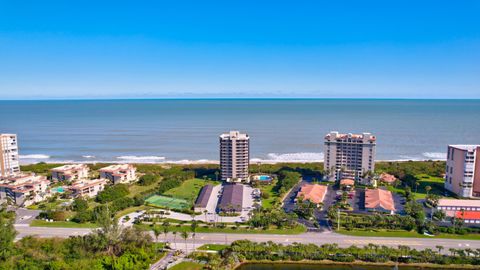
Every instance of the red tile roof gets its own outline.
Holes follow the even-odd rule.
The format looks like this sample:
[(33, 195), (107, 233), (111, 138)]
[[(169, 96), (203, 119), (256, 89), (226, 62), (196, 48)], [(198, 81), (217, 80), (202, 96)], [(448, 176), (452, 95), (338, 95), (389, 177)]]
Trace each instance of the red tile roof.
[(390, 191), (379, 189), (367, 189), (365, 192), (365, 208), (373, 209), (378, 208), (382, 208), (387, 210), (394, 211), (396, 210), (395, 207), (392, 194)]
[(387, 183), (392, 183), (396, 181), (398, 179), (395, 176), (387, 173), (382, 173), (380, 176), (380, 180)]
[(323, 200), (327, 191), (327, 186), (315, 184), (305, 184), (297, 194), (297, 198), (301, 198), (304, 200), (308, 200), (312, 202), (317, 204), (323, 202)]
[(458, 218), (460, 218), (466, 220), (480, 220), (480, 212), (478, 211), (458, 211), (455, 213), (455, 217)]
[(354, 186), (355, 181), (353, 179), (349, 179), (348, 178), (340, 180), (340, 185), (343, 186), (341, 185), (346, 186)]

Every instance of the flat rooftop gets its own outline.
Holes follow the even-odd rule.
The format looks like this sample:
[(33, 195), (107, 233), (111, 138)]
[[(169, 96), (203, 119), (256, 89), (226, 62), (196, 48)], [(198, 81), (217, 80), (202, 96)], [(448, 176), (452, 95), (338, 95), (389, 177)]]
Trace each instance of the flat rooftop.
[(125, 171), (129, 170), (133, 168), (133, 165), (129, 164), (115, 164), (117, 165), (112, 165), (99, 169), (99, 171), (105, 172), (109, 172), (114, 173), (120, 171)]
[(241, 133), (238, 131), (230, 131), (229, 133), (225, 133), (220, 135), (220, 138), (223, 139), (238, 139), (245, 140), (249, 139), (249, 138), (248, 134), (242, 133)]
[(449, 207), (447, 206), (454, 207), (480, 207), (480, 200), (468, 200), (462, 199), (464, 200), (458, 199), (440, 199), (438, 202), (437, 207)]
[(58, 172), (62, 172), (74, 170), (80, 170), (88, 167), (84, 164), (67, 164), (69, 165), (65, 165), (58, 167), (53, 168), (52, 171)]
[(459, 145), (449, 145), (449, 147), (450, 147), (463, 150), (469, 151), (473, 151), (477, 148), (480, 147), (480, 145), (463, 145), (457, 144)]

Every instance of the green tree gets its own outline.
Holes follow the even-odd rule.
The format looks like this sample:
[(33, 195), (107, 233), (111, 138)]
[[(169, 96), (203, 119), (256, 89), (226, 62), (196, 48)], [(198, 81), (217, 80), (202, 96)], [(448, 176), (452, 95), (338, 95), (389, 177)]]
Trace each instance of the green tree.
[(4, 207), (0, 206), (0, 261), (8, 259), (12, 255), (14, 248), (14, 240), (17, 234), (13, 225), (14, 221), (14, 214), (8, 213)]
[(432, 189), (432, 187), (428, 185), (425, 187), (425, 191), (427, 192), (427, 197), (429, 194), (429, 193)]
[(86, 211), (88, 208), (88, 203), (85, 199), (81, 198), (76, 198), (72, 204), (72, 206), (73, 210), (79, 212)]
[(188, 251), (187, 244), (187, 240), (189, 236), (189, 233), (187, 231), (183, 231), (181, 232), (181, 236), (184, 240), (185, 244), (185, 253), (186, 255)]
[(104, 244), (106, 253), (112, 255), (117, 254), (119, 250), (119, 246), (121, 242), (121, 238), (122, 230), (117, 219), (111, 213), (107, 207), (101, 209), (101, 210), (97, 215), (97, 223), (100, 228), (94, 231), (94, 235), (96, 235)]
[(163, 231), (159, 228), (161, 227), (155, 226), (154, 225), (152, 229), (157, 243), (158, 241), (158, 239), (160, 235), (162, 232)]

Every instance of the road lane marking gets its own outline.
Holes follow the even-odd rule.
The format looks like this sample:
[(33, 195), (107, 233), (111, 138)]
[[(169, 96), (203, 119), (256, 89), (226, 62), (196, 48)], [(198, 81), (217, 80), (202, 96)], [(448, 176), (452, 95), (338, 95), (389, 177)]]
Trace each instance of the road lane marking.
[(422, 244), (416, 241), (396, 240), (397, 241), (379, 240), (373, 239), (371, 240), (344, 240), (344, 242), (352, 244), (365, 245), (371, 244), (384, 245), (400, 245), (417, 246), (421, 246)]

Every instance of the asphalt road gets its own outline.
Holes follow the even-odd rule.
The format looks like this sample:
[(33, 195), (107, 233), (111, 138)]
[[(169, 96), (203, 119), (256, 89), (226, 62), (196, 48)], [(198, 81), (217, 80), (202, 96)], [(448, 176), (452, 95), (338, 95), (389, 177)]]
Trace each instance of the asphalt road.
[[(353, 245), (362, 246), (370, 243), (380, 245), (397, 247), (399, 245), (405, 245), (417, 249), (422, 249), (429, 248), (436, 250), (437, 245), (443, 246), (445, 251), (449, 248), (470, 248), (475, 249), (480, 248), (480, 241), (471, 240), (451, 239), (408, 238), (380, 237), (360, 237), (348, 236), (326, 231), (325, 233), (305, 233), (297, 235), (252, 234), (234, 234), (212, 233), (197, 233), (195, 240), (196, 247), (200, 244), (213, 243), (221, 244), (230, 243), (236, 240), (240, 240), (245, 239), (258, 242), (262, 242), (273, 241), (273, 242), (287, 244), (295, 242), (304, 243), (311, 243), (319, 245), (336, 243), (341, 247), (347, 247)], [(92, 229), (68, 228), (30, 227), (22, 225), (16, 227), (18, 234), (17, 239), (30, 235), (36, 235), (40, 237), (66, 237), (74, 235), (84, 235), (90, 233)], [(184, 248), (185, 241), (177, 236), (176, 241), (178, 248)], [(188, 248), (193, 245), (193, 239), (190, 237), (187, 241)], [(173, 235), (169, 235), (167, 239), (173, 243)]]

